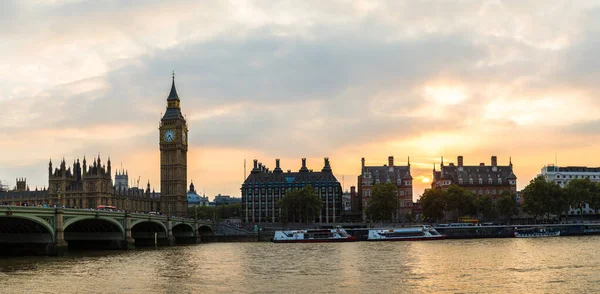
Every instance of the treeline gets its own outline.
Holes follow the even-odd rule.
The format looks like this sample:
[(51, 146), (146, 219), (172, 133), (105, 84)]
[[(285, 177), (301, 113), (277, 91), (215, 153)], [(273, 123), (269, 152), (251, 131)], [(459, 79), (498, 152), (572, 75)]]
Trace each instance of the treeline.
[(539, 176), (531, 181), (522, 192), (523, 203), (520, 207), (516, 201), (516, 195), (505, 191), (497, 198), (493, 198), (487, 195), (481, 196), (475, 195), (471, 192), (456, 185), (452, 185), (445, 191), (437, 189), (427, 189), (421, 197), (420, 202), (423, 209), (423, 215), (426, 221), (437, 222), (451, 218), (455, 219), (460, 216), (469, 216), (485, 220), (505, 219), (509, 221), (511, 217), (522, 212), (527, 214), (535, 220), (540, 218), (548, 220), (557, 217), (567, 216), (570, 208), (578, 209), (583, 217), (583, 210), (587, 204), (597, 212), (600, 207), (600, 183), (591, 182), (588, 178), (571, 180), (565, 188), (561, 188), (557, 183), (546, 181), (544, 177)]
[(188, 207), (188, 217), (192, 218), (204, 220), (212, 220), (216, 218), (216, 220), (226, 219), (233, 218), (240, 218), (242, 212), (240, 203), (233, 203), (233, 204), (214, 206), (216, 207), (202, 206), (192, 206)]
[(458, 217), (468, 216), (476, 218), (480, 220), (496, 220), (502, 218), (509, 220), (514, 215), (518, 213), (516, 196), (507, 191), (502, 192), (497, 198), (493, 198), (488, 195), (478, 196), (470, 191), (453, 184), (447, 190), (433, 189), (426, 189), (420, 200), (423, 211), (423, 216), (426, 221), (437, 222), (452, 218), (455, 222)]
[(589, 178), (570, 180), (565, 188), (561, 188), (557, 183), (546, 181), (544, 177), (539, 176), (531, 181), (529, 185), (523, 190), (522, 195), (524, 202), (522, 206), (522, 210), (536, 219), (539, 217), (550, 219), (554, 216), (567, 216), (570, 208), (579, 209), (579, 212), (583, 218), (583, 209), (588, 205), (597, 212), (600, 207), (600, 183), (590, 181)]

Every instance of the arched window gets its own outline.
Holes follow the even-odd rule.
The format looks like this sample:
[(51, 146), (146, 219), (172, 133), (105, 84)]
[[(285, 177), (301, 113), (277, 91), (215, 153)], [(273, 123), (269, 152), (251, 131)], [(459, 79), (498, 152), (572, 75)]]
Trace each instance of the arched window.
[(502, 184), (502, 178), (498, 178), (498, 184)]
[(483, 179), (481, 178), (479, 178), (479, 184), (483, 184)]
[(469, 180), (469, 184), (473, 184), (473, 180), (471, 177)]
[(460, 177), (458, 181), (459, 183), (460, 184), (462, 185), (463, 183), (463, 179), (461, 178)]
[(489, 178), (488, 180), (488, 184), (493, 184), (493, 182), (492, 178)]

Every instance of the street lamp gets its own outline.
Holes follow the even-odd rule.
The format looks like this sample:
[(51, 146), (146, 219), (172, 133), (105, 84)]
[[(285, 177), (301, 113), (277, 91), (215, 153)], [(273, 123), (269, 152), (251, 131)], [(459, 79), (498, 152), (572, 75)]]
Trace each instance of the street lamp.
[(60, 208), (60, 196), (61, 198), (60, 192), (61, 192), (59, 187), (57, 190), (57, 202), (56, 204), (57, 208)]

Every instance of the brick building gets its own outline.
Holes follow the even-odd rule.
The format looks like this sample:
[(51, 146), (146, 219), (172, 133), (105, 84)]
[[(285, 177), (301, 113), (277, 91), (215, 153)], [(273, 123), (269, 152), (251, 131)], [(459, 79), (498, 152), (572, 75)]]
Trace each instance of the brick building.
[(509, 164), (504, 166), (498, 165), (496, 156), (491, 156), (491, 164), (486, 166), (483, 162), (478, 165), (464, 165), (463, 160), (463, 156), (458, 156), (457, 160), (457, 164), (451, 163), (444, 165), (443, 158), (438, 172), (434, 165), (433, 174), (432, 188), (441, 189), (446, 190), (450, 185), (455, 184), (472, 192), (477, 195), (487, 195), (493, 198), (501, 194), (504, 190), (516, 195), (516, 182), (517, 178), (513, 172), (513, 165), (510, 159)]
[[(395, 165), (393, 156), (388, 156), (388, 165), (376, 166), (366, 166), (364, 157), (361, 160), (361, 173), (358, 177), (358, 193), (360, 200), (359, 205), (362, 212), (366, 208), (371, 195), (372, 188), (375, 184), (384, 183), (392, 183), (396, 185), (399, 204), (399, 208), (394, 217), (396, 221), (401, 220), (402, 216), (412, 212), (412, 208), (413, 202), (412, 197), (413, 193), (412, 184), (412, 178), (410, 170), (410, 158), (406, 165)], [(363, 212), (363, 220), (367, 219)]]

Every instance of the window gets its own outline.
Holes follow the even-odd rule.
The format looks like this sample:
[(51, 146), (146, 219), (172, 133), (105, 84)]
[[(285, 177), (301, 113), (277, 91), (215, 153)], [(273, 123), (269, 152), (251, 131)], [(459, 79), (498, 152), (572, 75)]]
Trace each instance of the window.
[(492, 195), (496, 195), (496, 190), (492, 190)]
[(483, 194), (483, 191), (480, 189), (479, 188), (478, 194), (481, 195)]
[(458, 181), (460, 185), (463, 184), (463, 179), (461, 178), (460, 177)]
[(493, 184), (493, 182), (492, 178), (489, 178), (488, 180), (488, 184)]
[(478, 182), (479, 180), (479, 184), (483, 184), (483, 179), (481, 178), (479, 178)]
[(473, 180), (471, 177), (469, 180), (469, 184), (473, 184)]
[(485, 194), (487, 195), (491, 194), (489, 192), (489, 190), (485, 190)]
[(498, 178), (498, 184), (502, 184), (502, 178)]

